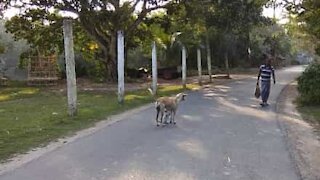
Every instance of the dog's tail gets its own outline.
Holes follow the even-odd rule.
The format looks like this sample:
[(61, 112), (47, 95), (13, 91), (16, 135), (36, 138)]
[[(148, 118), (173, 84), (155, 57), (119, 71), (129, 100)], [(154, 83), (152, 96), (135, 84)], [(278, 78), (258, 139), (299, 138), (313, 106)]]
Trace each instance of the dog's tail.
[(156, 99), (156, 93), (150, 88), (148, 88), (148, 90), (153, 97), (155, 101)]

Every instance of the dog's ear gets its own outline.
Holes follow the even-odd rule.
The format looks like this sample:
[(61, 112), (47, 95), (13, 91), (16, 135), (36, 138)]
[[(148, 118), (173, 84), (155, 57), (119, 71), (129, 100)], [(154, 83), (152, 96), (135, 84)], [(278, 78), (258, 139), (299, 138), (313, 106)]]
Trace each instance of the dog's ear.
[(185, 100), (187, 95), (188, 94), (184, 94), (183, 92), (182, 96), (182, 100)]

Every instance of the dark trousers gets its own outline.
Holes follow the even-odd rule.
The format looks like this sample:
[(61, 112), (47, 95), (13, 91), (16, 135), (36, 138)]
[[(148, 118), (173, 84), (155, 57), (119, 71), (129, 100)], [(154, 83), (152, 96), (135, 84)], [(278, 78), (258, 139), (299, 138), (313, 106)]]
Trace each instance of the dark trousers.
[(270, 88), (271, 84), (270, 81), (261, 81), (261, 97), (263, 102), (267, 102), (269, 97), (270, 92)]

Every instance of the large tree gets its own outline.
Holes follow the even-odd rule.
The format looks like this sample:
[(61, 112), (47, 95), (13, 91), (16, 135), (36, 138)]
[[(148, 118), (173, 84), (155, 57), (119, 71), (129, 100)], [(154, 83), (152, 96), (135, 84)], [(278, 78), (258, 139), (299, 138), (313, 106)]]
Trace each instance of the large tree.
[(32, 9), (42, 10), (48, 13), (53, 9), (57, 11), (63, 11), (75, 13), (82, 27), (98, 44), (102, 51), (107, 72), (107, 79), (115, 81), (117, 76), (116, 69), (116, 34), (118, 30), (124, 30), (125, 34), (125, 38), (129, 38), (137, 33), (137, 28), (150, 12), (160, 8), (165, 8), (171, 4), (178, 3), (180, 2), (177, 0), (130, 0), (125, 1), (115, 0), (93, 0), (91, 1), (83, 0), (19, 0), (2, 0), (0, 7), (6, 9), (14, 6), (26, 11), (21, 11), (23, 16), (24, 14)]
[(304, 25), (304, 29), (319, 41), (316, 42), (316, 52), (319, 56), (320, 54), (320, 26), (319, 22), (320, 14), (320, 4), (319, 0), (305, 0), (297, 4), (291, 3), (287, 3), (287, 8), (292, 12), (297, 13), (300, 21)]
[[(168, 7), (166, 12), (157, 15), (147, 20), (146, 23), (151, 30), (152, 28), (152, 34), (159, 45), (163, 48), (164, 52), (164, 56), (162, 56), (162, 60), (164, 60), (166, 66), (175, 66), (181, 64), (181, 54), (177, 52), (182, 50), (182, 45), (186, 47), (188, 52), (192, 51), (194, 47), (198, 47), (201, 42), (201, 36), (204, 31), (204, 24), (201, 18), (197, 12), (192, 9), (194, 2), (193, 0), (190, 0), (185, 2)], [(190, 55), (196, 53), (188, 53), (188, 57)], [(192, 61), (188, 61), (189, 66), (191, 62)]]
[(251, 44), (250, 34), (254, 26), (261, 24), (265, 19), (262, 15), (263, 6), (267, 3), (267, 0), (222, 0), (212, 0), (210, 5), (209, 12), (207, 16), (205, 16), (206, 20), (206, 24), (207, 28), (213, 30), (211, 37), (211, 43), (212, 47), (216, 47), (217, 51), (213, 53), (220, 59), (225, 59), (223, 60), (228, 61), (232, 55), (235, 55), (234, 59), (245, 59), (247, 60), (246, 64), (250, 64), (252, 62), (248, 62), (249, 58), (248, 48), (252, 49)]

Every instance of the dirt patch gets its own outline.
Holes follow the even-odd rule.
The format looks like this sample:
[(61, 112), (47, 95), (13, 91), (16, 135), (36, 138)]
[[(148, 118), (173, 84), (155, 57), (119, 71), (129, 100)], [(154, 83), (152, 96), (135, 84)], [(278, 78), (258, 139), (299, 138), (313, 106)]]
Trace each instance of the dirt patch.
[(292, 157), (292, 159), (302, 179), (307, 180), (320, 180), (320, 173), (319, 169), (320, 165), (320, 155), (319, 157), (320, 144), (314, 127), (307, 122), (303, 120), (301, 114), (297, 111), (296, 106), (293, 102), (298, 95), (296, 83), (292, 83), (285, 88), (280, 95), (277, 106), (278, 116), (279, 122), (281, 129), (285, 132), (288, 148)]

